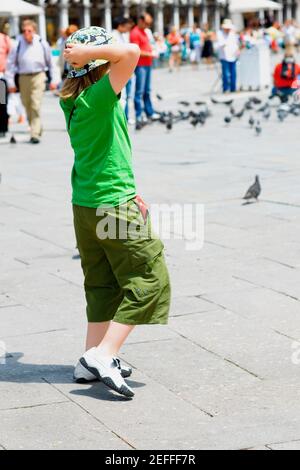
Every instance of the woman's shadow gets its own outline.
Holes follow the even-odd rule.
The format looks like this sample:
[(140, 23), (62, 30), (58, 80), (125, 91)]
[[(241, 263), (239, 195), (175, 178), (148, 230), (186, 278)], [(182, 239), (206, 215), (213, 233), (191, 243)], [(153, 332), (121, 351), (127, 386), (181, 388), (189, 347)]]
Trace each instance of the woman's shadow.
[[(71, 384), (80, 387), (69, 392), (71, 394), (81, 396), (86, 396), (97, 399), (109, 401), (123, 401), (129, 399), (116, 394), (100, 382), (96, 381), (85, 385), (74, 384), (73, 377), (74, 366), (69, 365), (51, 364), (40, 364), (20, 363), (20, 359), (24, 357), (24, 353), (16, 352), (14, 353), (7, 353), (0, 361), (0, 382), (25, 384), (28, 383), (47, 383), (57, 389), (56, 385)], [(135, 388), (144, 387), (144, 383), (125, 379), (130, 387)]]

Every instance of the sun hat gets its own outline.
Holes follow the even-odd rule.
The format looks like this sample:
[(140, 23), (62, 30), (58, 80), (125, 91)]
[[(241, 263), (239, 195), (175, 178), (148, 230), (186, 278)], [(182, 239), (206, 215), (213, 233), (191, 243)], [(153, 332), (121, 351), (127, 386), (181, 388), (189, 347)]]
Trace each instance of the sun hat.
[[(113, 39), (112, 35), (107, 32), (104, 28), (95, 26), (90, 26), (92, 27), (83, 28), (75, 32), (67, 39), (66, 43), (66, 47), (70, 44), (85, 45), (98, 46), (105, 45), (113, 43)], [(91, 61), (82, 68), (76, 68), (72, 67), (67, 76), (68, 79), (73, 78), (79, 78), (87, 74), (92, 70), (98, 67), (107, 63), (107, 60), (98, 59)]]
[(234, 29), (234, 25), (231, 19), (224, 19), (224, 20), (221, 26), (224, 29)]

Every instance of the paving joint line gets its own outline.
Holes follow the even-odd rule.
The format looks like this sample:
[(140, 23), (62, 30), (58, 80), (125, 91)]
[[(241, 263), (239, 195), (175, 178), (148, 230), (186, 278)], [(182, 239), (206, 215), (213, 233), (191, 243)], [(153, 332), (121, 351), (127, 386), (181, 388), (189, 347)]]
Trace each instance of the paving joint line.
[(96, 421), (105, 427), (108, 431), (126, 444), (134, 450), (136, 450), (136, 447), (135, 447), (128, 441), (116, 432), (109, 428), (109, 426), (107, 425), (98, 418), (96, 417), (83, 406), (74, 400), (45, 378), (42, 377), (42, 380), (46, 383), (51, 387), (53, 388), (62, 395), (70, 402), (74, 404), (74, 405), (78, 407), (88, 415), (94, 419)]
[(267, 257), (262, 257), (262, 259), (275, 263), (294, 270), (296, 269), (296, 266), (291, 265), (278, 261), (278, 260)]
[(65, 278), (54, 273), (48, 272), (48, 274), (54, 277), (64, 281), (65, 282), (66, 282), (71, 285), (73, 285), (82, 289), (82, 285), (79, 284), (66, 278)]
[(37, 335), (42, 334), (54, 333), (55, 332), (68, 331), (68, 328), (62, 328), (58, 329), (54, 329), (50, 330), (40, 331), (29, 333), (15, 335), (5, 336), (0, 336), (0, 338), (4, 339), (21, 337), (25, 337)]
[(285, 292), (281, 291), (279, 291), (270, 287), (265, 286), (260, 284), (257, 284), (244, 278), (237, 276), (231, 276), (235, 279), (240, 280), (244, 282), (246, 282), (257, 287), (260, 287), (285, 296), (299, 302), (300, 300), (300, 299)]
[(130, 340), (124, 344), (124, 347), (132, 345), (147, 344), (155, 342), (170, 341), (171, 341), (175, 338), (161, 338), (163, 339), (146, 340), (142, 341), (130, 342)]
[[(220, 304), (218, 304), (213, 301), (211, 301), (211, 303), (220, 307), (224, 310), (232, 313), (243, 319), (247, 320), (251, 320), (251, 318), (247, 316), (242, 315), (238, 312), (233, 309), (230, 308), (230, 309)], [(273, 328), (270, 328), (271, 331), (275, 332), (275, 333), (292, 340), (298, 341), (299, 339), (292, 337), (277, 330)], [(214, 310), (213, 311), (209, 311), (206, 313), (211, 313), (215, 312)], [(206, 298), (205, 300), (207, 300)]]
[(70, 248), (67, 248), (61, 245), (39, 236), (23, 229), (20, 229), (19, 231), (24, 234), (40, 241), (42, 241), (49, 244), (62, 249), (69, 252), (73, 252), (74, 251)]
[(34, 405), (28, 405), (16, 407), (7, 408), (1, 409), (0, 407), (0, 413), (4, 411), (10, 411), (26, 409), (30, 409), (37, 408), (41, 407), (67, 403), (67, 400), (63, 400), (65, 401), (60, 401), (45, 403), (41, 403)]
[(133, 368), (141, 373), (145, 376), (152, 380), (154, 382), (158, 384), (162, 387), (163, 387), (178, 398), (179, 399), (184, 401), (203, 413), (205, 415), (211, 418), (214, 418), (218, 415), (214, 415), (208, 411), (196, 405), (195, 403), (188, 399), (179, 395), (173, 390), (167, 386), (156, 380), (155, 378), (144, 371), (140, 371), (140, 369), (136, 367), (131, 363), (126, 360), (126, 363)]
[(224, 361), (242, 370), (257, 379), (261, 381), (265, 380), (264, 379), (253, 372), (243, 367), (231, 360), (225, 357), (224, 357), (217, 353), (203, 346), (187, 337), (181, 333), (178, 332), (177, 331), (170, 328), (172, 331), (177, 332), (177, 334), (184, 339), (190, 342), (196, 346), (207, 352)]
[[(193, 315), (197, 315), (201, 314), (210, 313), (217, 311), (218, 310), (203, 310), (205, 311), (194, 312), (179, 314), (171, 315), (168, 317), (173, 318), (179, 318)], [(219, 304), (214, 304), (217, 305)]]
[[(206, 301), (221, 308), (223, 310), (232, 313), (237, 316), (244, 319), (249, 320), (249, 318), (248, 317), (241, 314), (230, 308), (227, 308), (227, 307), (212, 300), (208, 300), (207, 296), (206, 298), (198, 295), (195, 297), (200, 298), (201, 298)], [(208, 313), (212, 313), (217, 311), (218, 310), (215, 310), (211, 311), (206, 312)]]

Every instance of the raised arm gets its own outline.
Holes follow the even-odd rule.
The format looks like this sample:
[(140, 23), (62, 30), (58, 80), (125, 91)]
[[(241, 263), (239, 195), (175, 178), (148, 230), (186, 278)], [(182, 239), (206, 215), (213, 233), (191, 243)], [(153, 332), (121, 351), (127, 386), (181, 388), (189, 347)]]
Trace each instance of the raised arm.
[(134, 44), (123, 44), (96, 46), (87, 46), (75, 45), (69, 44), (65, 50), (64, 55), (65, 59), (75, 68), (80, 68), (82, 67), (92, 60), (102, 59), (110, 62), (110, 82), (116, 94), (119, 94), (126, 84), (132, 75), (139, 59), (140, 55), (140, 50), (138, 46)]

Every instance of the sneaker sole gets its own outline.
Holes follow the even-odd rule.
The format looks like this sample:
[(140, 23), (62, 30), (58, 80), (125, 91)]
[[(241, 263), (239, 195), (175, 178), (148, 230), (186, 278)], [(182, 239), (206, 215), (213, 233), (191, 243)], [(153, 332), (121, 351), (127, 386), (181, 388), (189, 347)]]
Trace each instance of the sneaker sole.
[(76, 383), (81, 384), (89, 384), (99, 380), (96, 376), (95, 379), (91, 380), (88, 380), (84, 378), (77, 378), (73, 377), (73, 381)]
[(101, 376), (97, 368), (91, 367), (89, 366), (84, 358), (80, 358), (80, 362), (87, 370), (93, 374), (102, 382), (107, 386), (118, 393), (125, 396), (131, 399), (134, 395), (134, 393), (125, 386), (123, 385), (119, 388), (110, 377), (101, 377)]
[[(101, 380), (96, 377), (92, 380), (88, 380), (84, 378), (76, 378), (74, 375), (73, 378), (74, 383), (83, 384), (87, 384), (92, 383), (96, 381), (102, 381), (102, 378)], [(132, 371), (128, 372), (122, 371), (121, 374), (124, 379), (127, 378), (128, 378), (132, 375)]]

